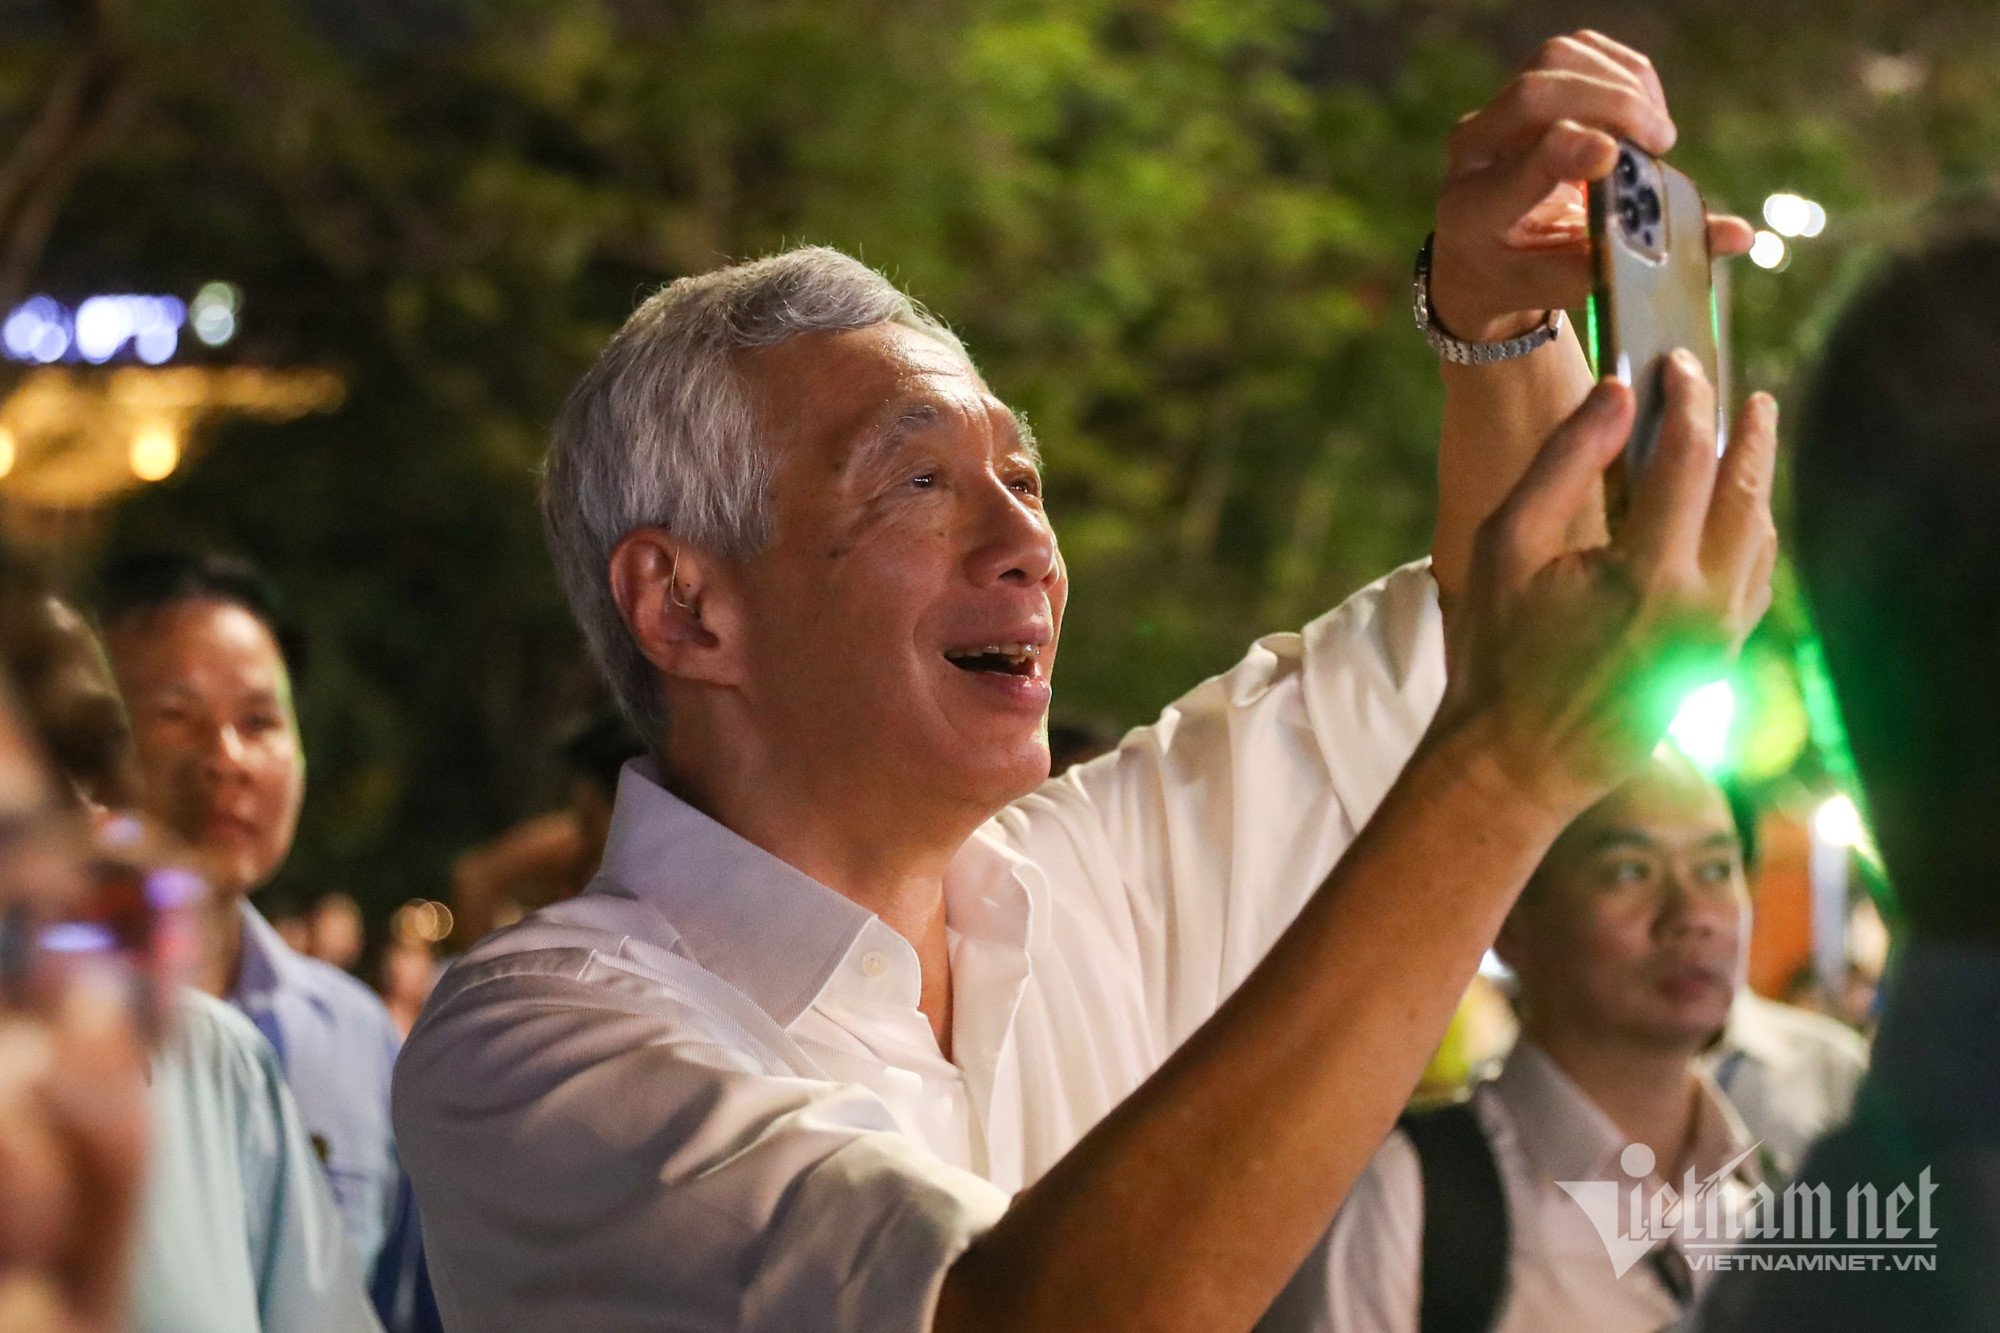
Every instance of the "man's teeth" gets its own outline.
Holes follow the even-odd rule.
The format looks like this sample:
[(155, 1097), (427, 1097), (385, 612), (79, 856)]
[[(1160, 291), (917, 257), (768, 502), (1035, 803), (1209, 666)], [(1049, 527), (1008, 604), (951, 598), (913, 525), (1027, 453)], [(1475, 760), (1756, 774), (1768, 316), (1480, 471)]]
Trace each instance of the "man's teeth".
[(1013, 643), (947, 650), (946, 654), (947, 658), (960, 659), (983, 656), (1001, 656), (1015, 658), (1032, 657), (1036, 651), (1036, 646), (1024, 643)]

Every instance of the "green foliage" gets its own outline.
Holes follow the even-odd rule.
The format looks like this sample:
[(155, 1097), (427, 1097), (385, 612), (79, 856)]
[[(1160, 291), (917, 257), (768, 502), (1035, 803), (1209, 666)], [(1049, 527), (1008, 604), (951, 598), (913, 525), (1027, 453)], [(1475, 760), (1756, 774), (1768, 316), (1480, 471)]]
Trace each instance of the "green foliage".
[[(348, 886), (373, 905), (440, 890), (451, 853), (559, 793), (547, 743), (591, 687), (539, 544), (531, 475), (545, 425), (566, 388), (640, 295), (671, 277), (803, 240), (839, 245), (886, 269), (960, 329), (996, 388), (1035, 422), (1076, 590), (1065, 638), (1058, 711), (1136, 722), (1267, 629), (1294, 625), (1427, 544), (1439, 389), (1432, 358), (1407, 325), (1407, 270), (1437, 187), (1445, 133), (1566, 19), (1555, 10), (1441, 0), (502, 0), (361, 7), (245, 0), (133, 0), (132, 61), (149, 95), (141, 121), (78, 183), (41, 272), (44, 290), (184, 289), (223, 275), (248, 290), (246, 356), (341, 369), (351, 391), (339, 414), (283, 427), (228, 427), (196, 464), (119, 512), (113, 545), (216, 543), (257, 556), (288, 584), (321, 649), (304, 695), (315, 779), (294, 887)], [(1749, 383), (1786, 388), (1822, 325), (1834, 279), (1874, 245), (1900, 238), (1921, 201), (1984, 176), (2000, 135), (2000, 37), (1984, 6), (1930, 7), (1916, 23), (1896, 4), (1596, 6), (1592, 19), (1653, 51), (1676, 103), (1685, 164), (1720, 202), (1750, 212), (1771, 188), (1794, 188), (1826, 202), (1835, 222), (1784, 274), (1738, 273), (1738, 359)], [(1856, 74), (1868, 51), (1915, 53), (1925, 78), (1906, 93), (1865, 93)], [(0, 52), (0, 115), (32, 94), (46, 42)]]

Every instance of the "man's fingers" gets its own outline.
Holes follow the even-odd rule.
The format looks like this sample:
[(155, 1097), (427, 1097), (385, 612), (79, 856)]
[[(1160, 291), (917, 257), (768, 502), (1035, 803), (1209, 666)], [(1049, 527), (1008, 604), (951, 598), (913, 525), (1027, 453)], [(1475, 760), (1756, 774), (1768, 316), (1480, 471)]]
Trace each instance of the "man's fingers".
[(1741, 600), (1739, 623), (1733, 627), (1739, 638), (1747, 637), (1768, 611), (1773, 601), (1773, 578), (1779, 547), (1776, 529), (1772, 528), (1758, 547)]
[(1746, 578), (1774, 534), (1770, 510), (1776, 457), (1776, 403), (1768, 394), (1757, 393), (1743, 405), (1735, 420), (1728, 449), (1720, 463), (1702, 537), (1701, 564), (1710, 578), (1730, 585)]
[(1609, 379), (1599, 382), (1572, 415), (1545, 442), (1520, 481), (1488, 523), (1481, 537), (1497, 546), (1489, 555), (1499, 561), (1502, 587), (1521, 583), (1570, 548), (1569, 536), (1586, 506), (1603, 503), (1600, 482), (1604, 471), (1629, 436), (1635, 405), (1630, 388)]
[(1751, 249), (1755, 236), (1753, 225), (1741, 217), (1732, 215), (1710, 214), (1707, 220), (1707, 231), (1711, 253), (1719, 257), (1745, 254)]
[(1584, 39), (1583, 33), (1553, 37), (1543, 44), (1529, 68), (1569, 70), (1609, 82), (1629, 85), (1636, 92), (1665, 109), (1664, 98), (1657, 95), (1656, 89), (1645, 82), (1635, 67), (1617, 58), (1609, 50)]
[(1663, 110), (1628, 84), (1612, 82), (1565, 70), (1529, 70), (1518, 77), (1491, 102), (1459, 123), (1447, 142), (1448, 175), (1474, 170), (1539, 139), (1556, 121), (1566, 119), (1630, 140), (1657, 154), (1671, 148), (1676, 130)]
[(1663, 111), (1668, 108), (1663, 86), (1651, 61), (1642, 53), (1594, 30), (1583, 30), (1573, 35), (1573, 39), (1628, 70)]
[(1660, 376), (1664, 402), (1659, 436), (1644, 474), (1639, 479), (1617, 544), (1633, 557), (1639, 569), (1670, 577), (1677, 571), (1692, 575), (1699, 557), (1717, 471), (1715, 396), (1696, 358), (1679, 348), (1661, 363)]
[(1454, 183), (1441, 200), (1440, 213), (1483, 220), (1482, 230), (1502, 235), (1542, 203), (1564, 182), (1596, 180), (1610, 173), (1617, 160), (1617, 143), (1610, 135), (1565, 118), (1552, 124), (1528, 153), (1497, 162)]

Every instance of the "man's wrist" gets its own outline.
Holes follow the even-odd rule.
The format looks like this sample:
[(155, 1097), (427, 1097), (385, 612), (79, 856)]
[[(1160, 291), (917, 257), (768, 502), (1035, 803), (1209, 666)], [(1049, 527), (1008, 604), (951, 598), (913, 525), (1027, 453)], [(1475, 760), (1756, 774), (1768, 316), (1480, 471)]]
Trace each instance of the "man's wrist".
[(1498, 343), (1530, 334), (1550, 319), (1549, 310), (1496, 310), (1481, 307), (1476, 301), (1467, 300), (1451, 275), (1464, 271), (1464, 264), (1451, 259), (1434, 235), (1424, 256), (1425, 284), (1432, 319), (1437, 328), (1454, 339), (1475, 344)]
[(1604, 794), (1606, 787), (1567, 775), (1551, 755), (1542, 760), (1523, 751), (1496, 718), (1484, 712), (1468, 710), (1454, 713), (1446, 706), (1421, 741), (1412, 762), (1466, 790), (1482, 812), (1482, 821), (1531, 839), (1546, 838), (1549, 842)]

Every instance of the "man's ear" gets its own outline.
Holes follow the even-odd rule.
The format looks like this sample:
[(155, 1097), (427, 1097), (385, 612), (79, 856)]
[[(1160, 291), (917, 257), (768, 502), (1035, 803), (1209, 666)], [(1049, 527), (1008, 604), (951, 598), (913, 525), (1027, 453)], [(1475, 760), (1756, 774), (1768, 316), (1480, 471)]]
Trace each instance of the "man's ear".
[(740, 678), (739, 643), (736, 586), (722, 560), (657, 528), (638, 528), (624, 536), (610, 554), (608, 574), (612, 596), (639, 650), (665, 675), (687, 681), (723, 685), (736, 684)]

